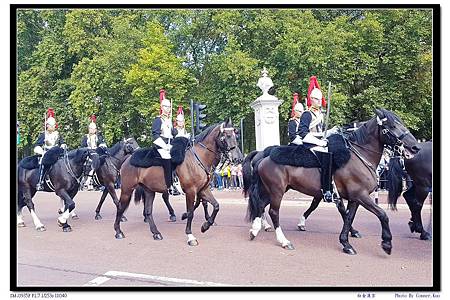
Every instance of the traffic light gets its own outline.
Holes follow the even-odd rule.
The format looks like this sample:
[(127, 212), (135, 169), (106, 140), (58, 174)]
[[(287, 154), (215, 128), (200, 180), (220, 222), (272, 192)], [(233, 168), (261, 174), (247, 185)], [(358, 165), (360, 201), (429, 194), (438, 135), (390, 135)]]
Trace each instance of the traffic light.
[(208, 116), (204, 113), (201, 112), (207, 108), (207, 105), (206, 105), (199, 103), (194, 102), (193, 104), (195, 113), (195, 120), (196, 130), (196, 134), (200, 133), (207, 125), (203, 123), (201, 122)]

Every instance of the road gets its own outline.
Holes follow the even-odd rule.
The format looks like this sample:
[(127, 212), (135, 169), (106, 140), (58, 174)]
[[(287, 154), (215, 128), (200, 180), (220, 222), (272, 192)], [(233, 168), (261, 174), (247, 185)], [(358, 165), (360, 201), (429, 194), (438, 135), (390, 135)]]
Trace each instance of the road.
[[(100, 192), (82, 191), (75, 197), (78, 220), (68, 220), (74, 230), (65, 234), (56, 224), (59, 201), (55, 194), (38, 192), (34, 200), (38, 215), (46, 227), (46, 232), (35, 231), (29, 212), (24, 209), (25, 228), (17, 228), (17, 282), (18, 286), (212, 286), (220, 285), (275, 286), (431, 286), (433, 278), (432, 241), (419, 240), (418, 234), (411, 234), (407, 225), (410, 215), (403, 199), (399, 200), (398, 211), (387, 211), (393, 238), (393, 252), (389, 257), (381, 248), (381, 228), (378, 219), (363, 208), (359, 209), (353, 225), (363, 234), (361, 239), (350, 238), (350, 242), (359, 254), (352, 256), (343, 253), (338, 238), (342, 225), (342, 220), (333, 204), (321, 203), (316, 211), (307, 219), (307, 232), (299, 232), (296, 225), (300, 216), (310, 204), (310, 199), (290, 190), (283, 200), (280, 212), (280, 222), (286, 236), (294, 244), (295, 250), (284, 250), (277, 243), (274, 232), (261, 232), (255, 240), (249, 241), (249, 224), (244, 221), (247, 203), (239, 191), (213, 191), (221, 206), (216, 220), (217, 224), (204, 234), (199, 231), (204, 220), (202, 206), (195, 213), (192, 229), (200, 244), (196, 247), (188, 246), (184, 231), (186, 222), (179, 219), (186, 206), (183, 196), (170, 197), (178, 220), (174, 223), (167, 222), (168, 214), (159, 194), (155, 200), (154, 219), (164, 238), (160, 241), (154, 241), (147, 224), (143, 222), (142, 204), (137, 206), (132, 202), (126, 214), (129, 221), (121, 224), (126, 239), (115, 240), (113, 226), (116, 210), (110, 198), (106, 200), (102, 210), (103, 220), (94, 220), (94, 211), (100, 197)], [(425, 205), (422, 215), (425, 229), (430, 226), (431, 206)]]

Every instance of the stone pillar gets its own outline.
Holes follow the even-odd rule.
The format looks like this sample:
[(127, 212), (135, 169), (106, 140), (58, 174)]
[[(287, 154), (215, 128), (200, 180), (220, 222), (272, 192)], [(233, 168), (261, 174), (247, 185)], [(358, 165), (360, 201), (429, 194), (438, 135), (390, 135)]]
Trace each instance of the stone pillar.
[(265, 66), (262, 72), (262, 76), (258, 81), (257, 85), (262, 91), (264, 93), (249, 105), (255, 110), (255, 122), (256, 150), (260, 151), (269, 146), (276, 145), (280, 145), (279, 124), (279, 117), (278, 106), (283, 102), (274, 96), (267, 93), (273, 85), (273, 83), (269, 76)]

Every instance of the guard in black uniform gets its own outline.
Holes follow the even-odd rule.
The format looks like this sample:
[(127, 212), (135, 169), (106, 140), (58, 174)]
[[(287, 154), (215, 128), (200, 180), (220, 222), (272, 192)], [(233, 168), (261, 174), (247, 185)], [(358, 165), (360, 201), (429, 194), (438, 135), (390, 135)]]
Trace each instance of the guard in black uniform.
[(173, 126), (171, 118), (171, 102), (165, 98), (165, 92), (162, 88), (160, 91), (160, 98), (161, 104), (160, 115), (155, 118), (152, 124), (152, 132), (153, 144), (161, 156), (163, 162), (163, 166), (164, 170), (166, 183), (170, 191), (173, 181), (172, 174), (170, 149), (172, 148), (171, 142), (177, 134), (177, 130)]
[(318, 88), (314, 88), (310, 94), (311, 108), (303, 113), (300, 119), (299, 130), (299, 134), (303, 141), (303, 144), (311, 149), (317, 156), (321, 164), (321, 187), (325, 202), (332, 202), (334, 199), (332, 183), (332, 170), (331, 166), (332, 162), (332, 153), (329, 153), (327, 147), (327, 140), (323, 138), (324, 120), (323, 114), (321, 110), (322, 94)]
[(294, 105), (293, 109), (292, 116), (288, 123), (288, 131), (289, 141), (290, 141), (289, 145), (300, 145), (303, 143), (301, 138), (299, 134), (299, 130), (300, 118), (304, 111), (303, 105), (298, 102)]
[(47, 112), (46, 126), (46, 130), (40, 134), (34, 146), (34, 153), (41, 155), (39, 162), (40, 163), (39, 170), (39, 179), (36, 188), (39, 192), (43, 190), (43, 180), (50, 166), (42, 163), (42, 159), (47, 151), (56, 146), (58, 146), (64, 149), (67, 148), (62, 137), (56, 129), (57, 125), (54, 115), (54, 110), (50, 107)]

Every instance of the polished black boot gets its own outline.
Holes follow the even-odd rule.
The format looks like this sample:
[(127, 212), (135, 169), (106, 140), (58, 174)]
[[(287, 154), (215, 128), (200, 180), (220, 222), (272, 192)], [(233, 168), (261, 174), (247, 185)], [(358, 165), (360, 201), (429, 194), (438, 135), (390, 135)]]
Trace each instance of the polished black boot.
[(321, 159), (321, 166), (322, 164), (321, 173), (321, 187), (323, 195), (324, 201), (328, 202), (329, 203), (333, 202), (333, 198), (332, 175), (332, 153), (322, 152), (320, 153)]

